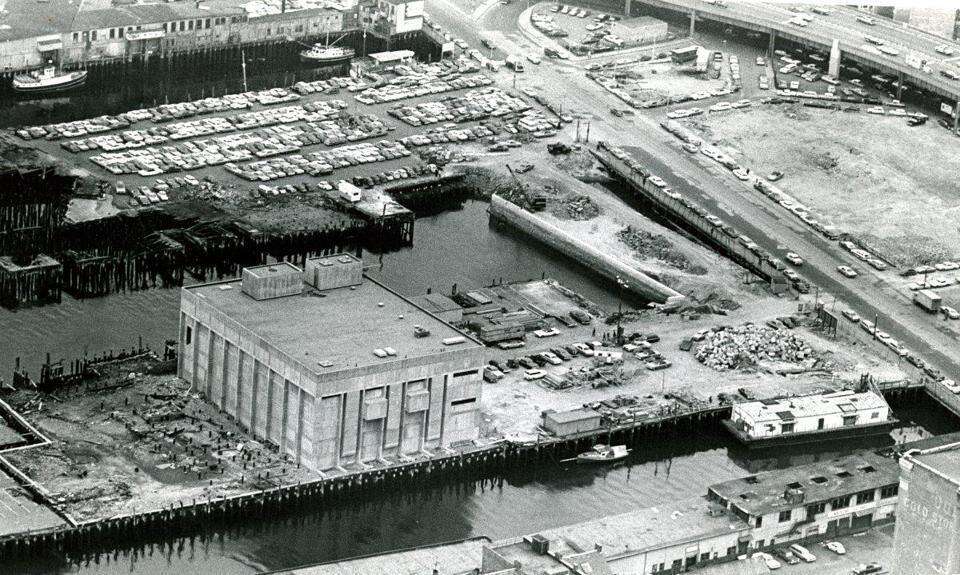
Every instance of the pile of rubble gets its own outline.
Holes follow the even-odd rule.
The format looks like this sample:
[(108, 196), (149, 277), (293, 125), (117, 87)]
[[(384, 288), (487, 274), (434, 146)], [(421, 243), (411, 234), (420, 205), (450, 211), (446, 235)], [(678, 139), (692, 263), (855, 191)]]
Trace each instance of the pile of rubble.
[(673, 245), (664, 235), (654, 234), (645, 230), (638, 230), (628, 226), (617, 233), (617, 237), (635, 251), (641, 258), (653, 258), (673, 266), (680, 270), (685, 271), (691, 267), (691, 263), (684, 254), (675, 250)]
[(587, 195), (573, 195), (556, 202), (551, 211), (558, 219), (563, 219), (583, 221), (592, 219), (600, 214), (600, 208)]
[(813, 356), (813, 350), (802, 338), (785, 330), (751, 324), (736, 327), (716, 328), (706, 334), (704, 341), (695, 349), (695, 356), (698, 361), (718, 371), (731, 370), (754, 365), (763, 360), (790, 362), (801, 362)]

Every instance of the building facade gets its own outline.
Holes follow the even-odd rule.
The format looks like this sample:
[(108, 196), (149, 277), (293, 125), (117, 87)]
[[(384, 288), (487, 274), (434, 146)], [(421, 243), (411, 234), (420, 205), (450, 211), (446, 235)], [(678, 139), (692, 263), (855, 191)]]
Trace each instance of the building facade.
[(752, 548), (758, 549), (811, 537), (835, 535), (868, 528), (876, 524), (891, 521), (895, 518), (899, 487), (899, 471), (897, 462), (869, 451), (828, 461), (762, 473), (713, 485), (709, 488), (708, 498), (721, 504), (751, 526)]
[(485, 351), (482, 344), (363, 274), (361, 261), (351, 255), (308, 259), (305, 273), (289, 263), (245, 269), (243, 279), (183, 288), (181, 297), (178, 375), (257, 438), (273, 444), (305, 467), (322, 471), (418, 453), (428, 449), (459, 446), (478, 438), (480, 393)]
[(901, 459), (900, 499), (897, 510), (897, 520), (895, 534), (894, 572), (915, 575), (951, 574), (960, 572), (960, 442), (944, 446), (920, 451), (908, 451)]

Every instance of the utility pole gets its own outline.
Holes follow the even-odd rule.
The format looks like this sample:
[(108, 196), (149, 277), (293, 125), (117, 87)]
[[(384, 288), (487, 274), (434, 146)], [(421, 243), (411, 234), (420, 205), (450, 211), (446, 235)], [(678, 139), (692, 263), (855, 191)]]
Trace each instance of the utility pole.
[(879, 319), (878, 314), (875, 314), (874, 328), (873, 331), (873, 339), (876, 340), (877, 338), (877, 332), (879, 329)]
[(247, 77), (246, 70), (245, 55), (245, 51), (241, 49), (242, 65), (242, 76), (243, 80), (244, 92), (248, 92)]

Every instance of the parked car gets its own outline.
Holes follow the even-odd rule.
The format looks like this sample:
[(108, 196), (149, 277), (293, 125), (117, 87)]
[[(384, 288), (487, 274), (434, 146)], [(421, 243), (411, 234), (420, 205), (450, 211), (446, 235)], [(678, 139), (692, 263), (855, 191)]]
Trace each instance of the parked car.
[(843, 555), (846, 554), (846, 550), (843, 544), (837, 541), (830, 541), (826, 542), (824, 546), (829, 550), (839, 555)]
[(790, 546), (790, 550), (805, 562), (810, 563), (816, 561), (816, 556), (803, 546), (799, 544), (793, 544)]
[(596, 355), (594, 349), (590, 346), (584, 343), (575, 343), (574, 346), (579, 352), (582, 355), (589, 357)]
[(555, 354), (551, 352), (547, 351), (542, 353), (539, 355), (549, 363), (553, 365), (558, 365), (562, 364), (562, 360)]
[(774, 554), (787, 563), (787, 564), (792, 565), (798, 564), (800, 561), (793, 552), (785, 548), (774, 550)]
[(761, 551), (753, 554), (751, 558), (754, 560), (760, 560), (765, 564), (767, 568), (771, 570), (775, 570), (781, 568), (782, 564), (770, 554)]
[(547, 375), (545, 371), (537, 369), (531, 369), (525, 371), (524, 375), (524, 379), (528, 381), (538, 380), (543, 378)]
[(853, 311), (848, 309), (845, 309), (840, 313), (849, 320), (853, 322), (860, 322), (860, 316)]
[(793, 252), (789, 252), (785, 255), (785, 259), (794, 265), (799, 266), (803, 265), (804, 261), (802, 257), (797, 254)]
[(843, 275), (848, 278), (855, 278), (859, 275), (855, 270), (848, 266), (841, 265), (837, 267), (837, 271)]
[(879, 572), (883, 570), (882, 565), (876, 562), (872, 562), (867, 564), (860, 564), (852, 570), (852, 575), (867, 575)]

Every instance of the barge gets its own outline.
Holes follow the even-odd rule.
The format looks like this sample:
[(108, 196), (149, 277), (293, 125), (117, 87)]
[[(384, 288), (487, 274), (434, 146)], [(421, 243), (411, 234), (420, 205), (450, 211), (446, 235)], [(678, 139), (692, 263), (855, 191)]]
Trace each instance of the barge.
[(730, 418), (721, 422), (737, 440), (749, 448), (761, 448), (778, 447), (817, 442), (842, 440), (888, 434), (897, 421), (891, 416), (889, 407), (882, 395), (873, 391), (859, 392), (846, 390), (838, 392), (804, 396), (769, 399), (740, 403), (733, 406)]

